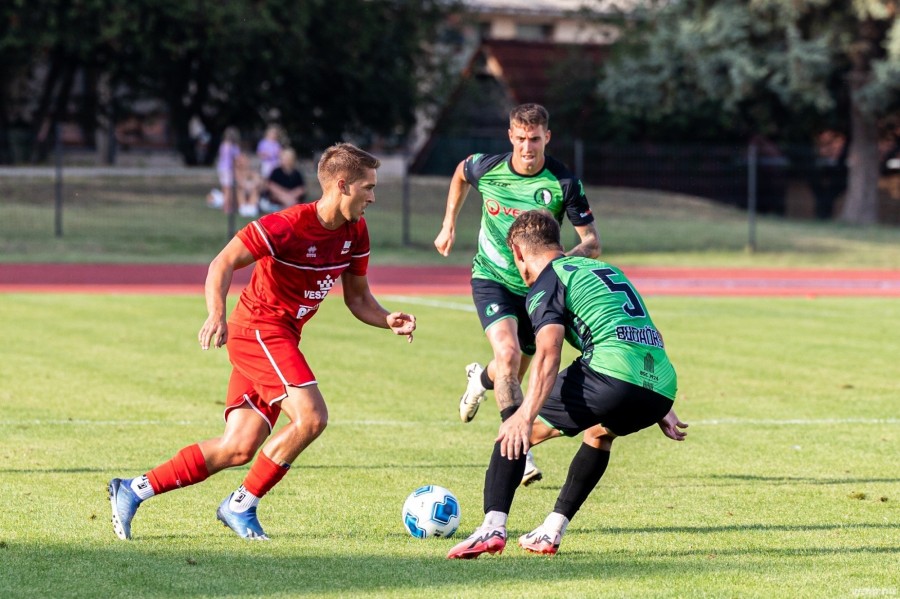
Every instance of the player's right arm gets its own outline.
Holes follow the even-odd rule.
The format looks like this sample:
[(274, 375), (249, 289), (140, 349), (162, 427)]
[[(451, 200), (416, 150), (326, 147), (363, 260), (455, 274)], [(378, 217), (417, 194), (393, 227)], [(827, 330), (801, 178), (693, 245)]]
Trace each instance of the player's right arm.
[(559, 324), (545, 324), (536, 334), (536, 352), (530, 366), (530, 371), (528, 389), (523, 402), (512, 416), (501, 425), (498, 437), (494, 440), (500, 442), (501, 455), (511, 459), (515, 459), (527, 452), (530, 444), (532, 424), (552, 391), (558, 374), (564, 337), (564, 326)]
[(236, 235), (213, 260), (210, 264), (205, 284), (205, 294), (208, 316), (201, 329), (198, 336), (201, 348), (206, 351), (212, 345), (217, 348), (225, 344), (227, 340), (226, 305), (226, 297), (232, 281), (234, 271), (249, 265), (255, 261), (254, 257), (244, 243)]
[(455, 228), (457, 219), (471, 186), (465, 177), (465, 159), (458, 165), (451, 179), (444, 219), (441, 230), (433, 243), (438, 251), (442, 256), (448, 256), (455, 242)]
[(528, 388), (522, 403), (513, 415), (502, 424), (496, 441), (500, 443), (501, 455), (513, 460), (528, 450), (533, 423), (553, 389), (559, 370), (563, 342), (565, 338), (566, 306), (565, 299), (566, 289), (553, 267), (544, 270), (532, 285), (525, 301), (531, 324), (535, 331), (536, 351), (530, 365)]

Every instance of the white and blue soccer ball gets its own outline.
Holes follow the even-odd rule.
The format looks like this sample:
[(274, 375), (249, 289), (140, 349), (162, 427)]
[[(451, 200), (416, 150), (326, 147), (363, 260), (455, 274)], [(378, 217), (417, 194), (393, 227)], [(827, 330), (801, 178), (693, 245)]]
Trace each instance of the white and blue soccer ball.
[(454, 534), (460, 523), (461, 512), (459, 503), (455, 495), (446, 488), (435, 485), (426, 485), (415, 490), (408, 496), (403, 506), (402, 517), (404, 527), (415, 538), (449, 537)]

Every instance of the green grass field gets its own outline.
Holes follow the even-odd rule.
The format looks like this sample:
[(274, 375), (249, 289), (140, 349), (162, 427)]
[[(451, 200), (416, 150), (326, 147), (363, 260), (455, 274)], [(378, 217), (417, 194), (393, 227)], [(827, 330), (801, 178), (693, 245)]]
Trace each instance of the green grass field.
[[(213, 172), (202, 170), (191, 176), (147, 178), (129, 177), (64, 180), (63, 237), (54, 236), (54, 188), (52, 179), (0, 178), (0, 262), (208, 262), (228, 240), (228, 222), (224, 213), (205, 207), (204, 197), (214, 182)], [(771, 267), (775, 266), (900, 268), (900, 226), (853, 227), (831, 222), (802, 221), (769, 216), (758, 218), (755, 235), (756, 252), (748, 252), (749, 228), (745, 211), (688, 196), (645, 190), (589, 187), (587, 191), (601, 236), (605, 258), (622, 265), (735, 266)], [(441, 227), (449, 179), (417, 177), (410, 180), (409, 245), (403, 245), (403, 186), (398, 180), (382, 179), (376, 190), (377, 202), (365, 215), (371, 231), (374, 263), (469, 263), (474, 252), (480, 216), (480, 197), (473, 190), (460, 215), (456, 249), (448, 260), (438, 255), (431, 244)], [(566, 221), (563, 239), (572, 243), (577, 238)], [(318, 197), (318, 189), (310, 178), (310, 197)], [(238, 218), (237, 227), (248, 221)]]
[[(679, 373), (678, 414), (691, 425), (687, 442), (675, 444), (653, 429), (616, 442), (608, 474), (571, 525), (558, 557), (531, 557), (511, 543), (504, 554), (463, 563), (444, 559), (457, 538), (420, 541), (407, 536), (400, 523), (400, 508), (408, 492), (430, 482), (451, 488), (461, 500), (463, 536), (480, 523), (483, 475), (498, 422), (496, 409), (488, 404), (470, 425), (460, 423), (455, 409), (467, 361), (487, 358), (488, 347), (466, 297), (428, 298), (436, 307), (414, 298), (383, 298), (385, 304), (415, 312), (420, 326), (413, 344), (355, 322), (337, 298), (327, 300), (302, 342), (330, 406), (330, 426), (259, 508), (271, 543), (246, 543), (215, 521), (215, 506), (242, 481), (246, 469), (223, 472), (202, 484), (153, 499), (137, 513), (131, 543), (118, 541), (111, 530), (105, 488), (109, 477), (139, 475), (193, 441), (218, 435), (229, 368), (225, 351), (201, 352), (195, 335), (206, 314), (202, 297), (184, 296), (8, 294), (0, 298), (0, 320), (6, 333), (0, 353), (0, 482), (0, 597), (478, 597), (879, 597), (900, 595), (900, 491), (897, 357), (900, 353), (900, 305), (892, 299), (748, 299), (646, 298)], [(508, 527), (512, 538), (531, 530), (552, 507), (578, 441), (557, 439), (535, 450), (546, 478), (517, 495)]]

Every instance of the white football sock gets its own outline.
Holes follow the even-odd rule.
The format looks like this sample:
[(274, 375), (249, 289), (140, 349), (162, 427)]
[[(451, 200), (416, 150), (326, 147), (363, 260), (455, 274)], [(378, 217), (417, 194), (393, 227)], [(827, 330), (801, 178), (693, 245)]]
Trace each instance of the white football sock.
[(146, 475), (141, 475), (143, 476), (133, 478), (130, 483), (130, 487), (133, 493), (139, 497), (143, 501), (155, 495), (155, 492)]
[(508, 514), (497, 511), (489, 511), (485, 516), (483, 524), (484, 527), (501, 527), (505, 528), (507, 522)]
[(238, 513), (242, 513), (258, 504), (261, 499), (251, 494), (241, 485), (232, 495), (229, 504), (229, 509), (233, 512)]
[(562, 535), (564, 534), (569, 523), (569, 519), (559, 513), (551, 512), (546, 518), (543, 524), (548, 529), (558, 532)]

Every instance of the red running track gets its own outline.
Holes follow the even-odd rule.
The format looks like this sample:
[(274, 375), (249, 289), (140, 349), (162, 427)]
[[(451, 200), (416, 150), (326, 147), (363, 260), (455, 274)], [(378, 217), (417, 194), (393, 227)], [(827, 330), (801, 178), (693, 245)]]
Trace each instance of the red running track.
[[(643, 295), (724, 296), (851, 296), (900, 297), (900, 270), (760, 269), (625, 267), (625, 272)], [(157, 293), (177, 293), (202, 294), (207, 265), (163, 264), (94, 264), (12, 263), (0, 265), (0, 292)], [(371, 266), (368, 278), (374, 292), (382, 294), (442, 295), (469, 294), (469, 266)], [(234, 287), (241, 287), (249, 281), (250, 269), (235, 272)]]

